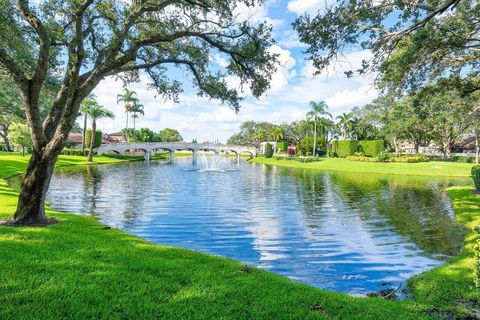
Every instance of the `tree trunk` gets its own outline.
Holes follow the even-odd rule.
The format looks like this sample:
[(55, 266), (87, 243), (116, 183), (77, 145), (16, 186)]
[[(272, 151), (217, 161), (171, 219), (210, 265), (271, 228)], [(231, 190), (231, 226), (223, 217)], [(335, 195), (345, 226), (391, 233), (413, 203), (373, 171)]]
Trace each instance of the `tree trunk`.
[(135, 132), (136, 126), (136, 117), (134, 113), (133, 118), (133, 142), (135, 142), (135, 138), (136, 134)]
[(317, 132), (316, 118), (313, 120), (315, 121), (314, 124), (314, 136), (313, 151), (312, 155), (315, 157), (316, 146)]
[(128, 114), (128, 110), (126, 113), (126, 124), (125, 135), (125, 139), (127, 143), (128, 141), (128, 119), (129, 115)]
[(414, 141), (414, 153), (417, 154), (419, 153), (419, 149), (420, 143), (419, 141)]
[(475, 132), (475, 142), (476, 148), (475, 163), (478, 164), (479, 164), (480, 160), (480, 133), (477, 129)]
[(393, 142), (395, 150), (395, 156), (398, 157), (400, 153), (399, 150), (399, 142), (397, 138), (395, 136), (393, 139)]
[(16, 211), (14, 215), (14, 224), (19, 225), (33, 225), (44, 224), (48, 222), (47, 218), (45, 216), (45, 198), (58, 154), (48, 154), (43, 152), (43, 150), (39, 152), (34, 150), (22, 180), (22, 185), (19, 197)]
[(89, 151), (88, 162), (93, 162), (93, 153), (95, 141), (96, 135), (96, 122), (94, 118), (92, 121), (92, 131), (90, 145)]
[(84, 118), (83, 130), (82, 139), (82, 154), (85, 155), (85, 146), (86, 142), (85, 139), (86, 135), (87, 121), (87, 113), (85, 113)]

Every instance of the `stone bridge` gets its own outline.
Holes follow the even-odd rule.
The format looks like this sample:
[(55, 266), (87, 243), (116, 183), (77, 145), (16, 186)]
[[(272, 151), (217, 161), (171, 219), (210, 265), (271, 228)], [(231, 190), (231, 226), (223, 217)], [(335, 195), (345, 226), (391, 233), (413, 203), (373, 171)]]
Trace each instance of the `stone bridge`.
[(174, 153), (176, 151), (191, 151), (194, 159), (196, 161), (198, 151), (209, 151), (217, 153), (229, 153), (231, 152), (236, 154), (238, 158), (242, 154), (250, 154), (252, 158), (257, 156), (257, 151), (255, 147), (237, 146), (214, 144), (190, 143), (170, 142), (146, 142), (142, 143), (128, 143), (106, 144), (101, 145), (97, 150), (97, 154), (101, 155), (102, 154), (114, 153), (123, 155), (127, 152), (132, 153), (139, 152), (143, 152), (147, 161), (153, 155), (162, 152), (170, 152), (170, 159), (173, 159)]

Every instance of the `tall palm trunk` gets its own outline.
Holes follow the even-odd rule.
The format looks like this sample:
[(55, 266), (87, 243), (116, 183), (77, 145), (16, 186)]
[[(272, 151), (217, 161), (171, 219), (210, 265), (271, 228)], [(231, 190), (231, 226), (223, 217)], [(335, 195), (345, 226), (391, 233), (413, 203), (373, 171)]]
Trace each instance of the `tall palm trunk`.
[(96, 135), (96, 120), (94, 119), (92, 119), (92, 131), (89, 150), (88, 162), (93, 162), (93, 153), (95, 141)]
[(135, 138), (136, 132), (135, 134), (136, 126), (136, 115), (135, 112), (132, 116), (133, 120), (133, 139), (135, 143)]
[(315, 116), (314, 121), (314, 137), (313, 152), (312, 151), (313, 156), (315, 156), (317, 135), (317, 119)]
[(126, 120), (125, 135), (125, 139), (127, 143), (128, 141), (128, 122), (129, 114), (127, 110), (126, 113)]

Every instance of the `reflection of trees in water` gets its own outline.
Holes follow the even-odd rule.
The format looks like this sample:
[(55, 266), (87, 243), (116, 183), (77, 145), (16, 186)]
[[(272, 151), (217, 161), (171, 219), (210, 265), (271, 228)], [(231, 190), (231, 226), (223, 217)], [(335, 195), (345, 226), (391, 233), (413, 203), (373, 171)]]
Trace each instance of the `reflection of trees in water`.
[[(428, 253), (452, 255), (460, 249), (463, 238), (463, 231), (459, 224), (454, 221), (449, 214), (448, 202), (442, 190), (449, 182), (431, 183), (427, 181), (413, 180), (410, 184), (404, 178), (384, 177), (380, 176), (376, 179), (370, 176), (360, 175), (331, 173), (329, 175), (333, 187), (339, 199), (342, 199), (344, 205), (356, 212), (361, 219), (372, 226), (371, 230), (393, 226), (397, 233), (407, 238)], [(383, 217), (387, 219), (377, 219)]]
[(326, 195), (327, 187), (325, 179), (325, 174), (306, 170), (296, 170), (289, 173), (296, 177), (298, 181), (296, 190), (296, 195), (298, 199), (298, 204), (302, 206), (302, 211), (304, 214), (306, 225), (309, 229), (320, 229), (323, 217), (326, 204)]
[(87, 166), (83, 172), (83, 184), (84, 194), (82, 206), (87, 209), (87, 212), (91, 213), (95, 213), (97, 206), (97, 201), (98, 193), (100, 186), (101, 178), (101, 174), (96, 166)]

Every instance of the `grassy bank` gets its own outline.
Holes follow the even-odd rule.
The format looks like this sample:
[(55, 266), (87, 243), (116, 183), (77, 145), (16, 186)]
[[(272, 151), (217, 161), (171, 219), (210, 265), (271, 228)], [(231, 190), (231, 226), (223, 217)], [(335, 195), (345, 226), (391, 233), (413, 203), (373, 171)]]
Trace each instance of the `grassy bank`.
[(387, 163), (365, 162), (350, 161), (345, 159), (337, 158), (324, 158), (317, 162), (303, 163), (293, 160), (278, 159), (274, 158), (256, 157), (250, 162), (271, 165), (298, 168), (322, 170), (328, 170), (352, 172), (373, 173), (385, 174), (406, 175), (431, 176), (469, 177), (472, 164), (464, 163), (443, 162), (431, 161), (433, 162), (410, 163)]
[[(396, 302), (372, 298), (357, 298), (316, 289), (252, 267), (247, 270), (239, 263), (225, 258), (211, 256), (183, 249), (152, 244), (139, 238), (105, 226), (90, 218), (47, 210), (48, 215), (61, 219), (61, 223), (44, 228), (18, 228), (0, 227), (0, 319), (40, 319), (63, 318), (75, 319), (94, 318), (117, 319), (159, 318), (174, 319), (420, 319), (440, 318), (442, 314), (456, 312), (456, 315), (466, 315), (472, 312), (468, 305), (473, 294), (470, 272), (472, 267), (471, 250), (472, 239), (469, 231), (465, 255), (456, 258), (449, 265), (428, 272), (411, 280), (416, 299)], [(5, 179), (24, 170), (27, 159), (16, 156), (0, 155), (0, 218), (12, 216), (18, 194), (7, 187)], [(480, 211), (480, 199), (471, 193), (471, 188), (453, 188), (449, 193), (460, 220), (469, 228), (478, 224), (479, 219), (475, 213)], [(59, 158), (59, 165), (83, 164), (85, 159), (68, 156)], [(121, 161), (99, 157), (95, 160), (100, 163)], [(439, 298), (447, 294), (446, 304)], [(430, 295), (436, 289), (435, 296)]]

